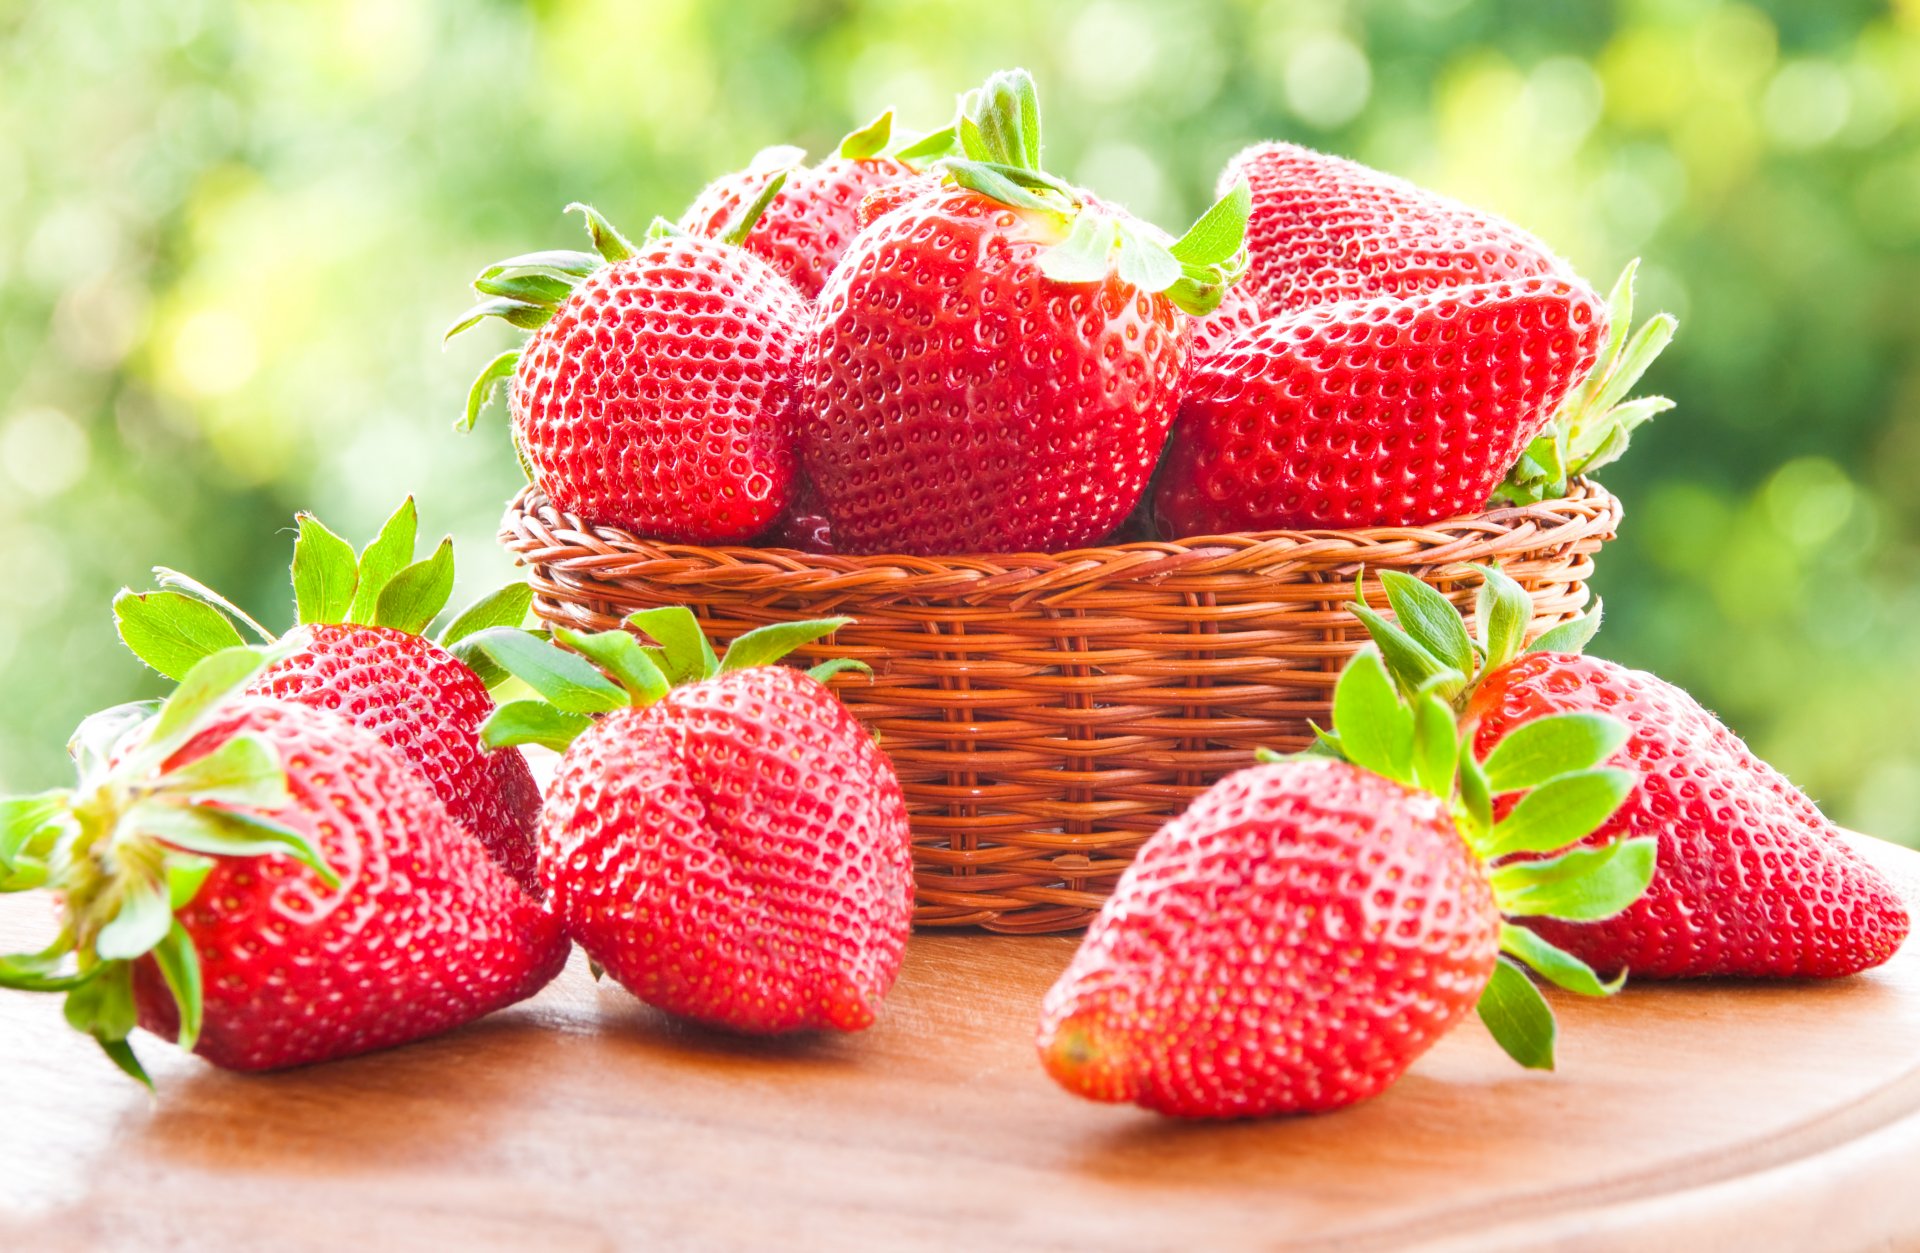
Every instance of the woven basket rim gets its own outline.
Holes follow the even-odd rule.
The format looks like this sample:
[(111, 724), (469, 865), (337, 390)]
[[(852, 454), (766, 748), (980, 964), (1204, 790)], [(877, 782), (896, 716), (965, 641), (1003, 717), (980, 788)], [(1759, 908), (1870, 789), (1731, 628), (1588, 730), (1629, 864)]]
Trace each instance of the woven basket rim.
[(1621, 519), (1621, 503), (1597, 482), (1576, 478), (1563, 498), (1497, 509), (1423, 526), (1252, 532), (1090, 547), (1057, 553), (1015, 553), (926, 556), (895, 554), (824, 554), (742, 545), (710, 546), (646, 539), (616, 527), (595, 525), (556, 507), (535, 485), (526, 485), (508, 505), (498, 539), (525, 564), (541, 564), (558, 544), (571, 553), (564, 563), (577, 571), (601, 558), (613, 563), (642, 561), (723, 569), (738, 579), (775, 577), (780, 582), (854, 582), (870, 587), (883, 580), (910, 584), (923, 593), (943, 584), (973, 592), (1018, 589), (1020, 593), (1055, 592), (1078, 585), (1161, 579), (1175, 575), (1259, 574), (1304, 566), (1323, 569), (1376, 564), (1442, 566), (1494, 559), (1511, 553), (1613, 532)]

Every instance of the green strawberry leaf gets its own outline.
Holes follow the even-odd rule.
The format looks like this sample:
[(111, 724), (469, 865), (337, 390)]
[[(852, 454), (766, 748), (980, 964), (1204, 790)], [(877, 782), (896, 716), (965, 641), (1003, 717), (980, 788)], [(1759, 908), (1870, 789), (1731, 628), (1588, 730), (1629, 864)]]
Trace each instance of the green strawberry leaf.
[(634, 612), (625, 619), (626, 623), (640, 631), (659, 646), (661, 666), (669, 682), (675, 685), (714, 676), (719, 670), (718, 660), (704, 631), (693, 613), (683, 606), (667, 606)]
[(741, 246), (765, 212), (784, 188), (791, 171), (783, 169), (766, 182), (753, 201), (746, 205), (718, 237), (720, 242), (734, 246)]
[(1519, 1064), (1530, 1069), (1553, 1070), (1557, 1027), (1552, 1011), (1539, 991), (1518, 966), (1502, 955), (1496, 962), (1493, 973), (1476, 1006), (1479, 1017), (1502, 1049)]
[(397, 571), (378, 595), (373, 617), (373, 624), (413, 635), (421, 635), (446, 606), (454, 584), (455, 571), (451, 538), (442, 540), (431, 556)]
[(892, 138), (893, 112), (888, 109), (866, 125), (850, 133), (843, 138), (838, 148), (838, 156), (850, 160), (864, 160), (879, 156), (886, 152)]
[[(1612, 768), (1595, 768), (1560, 774), (1526, 792), (1503, 819), (1493, 826), (1487, 856), (1500, 857), (1521, 853), (1548, 853), (1567, 847), (1595, 832), (1616, 812), (1635, 787), (1639, 777), (1632, 771)], [(1493, 780), (1489, 766), (1489, 785), (1497, 793), (1503, 790)]]
[(93, 1037), (116, 1066), (151, 1090), (153, 1082), (125, 1039), (138, 1022), (131, 982), (132, 965), (118, 961), (106, 966), (97, 977), (88, 980), (68, 991), (64, 1007), (65, 1016), (71, 1026)]
[(124, 703), (99, 711), (84, 719), (69, 738), (67, 751), (74, 762), (83, 785), (91, 783), (110, 769), (115, 750), (123, 738), (154, 719), (163, 704), (158, 699)]
[(592, 714), (630, 707), (630, 694), (582, 657), (560, 649), (526, 632), (509, 628), (494, 628), (472, 636), (467, 642), (483, 651), (510, 674), (520, 679), (555, 707), (569, 713)]
[(1337, 680), (1332, 704), (1334, 729), (1342, 752), (1352, 764), (1402, 783), (1413, 783), (1414, 716), (1400, 698), (1376, 649), (1370, 646), (1358, 651)]
[(271, 662), (278, 660), (279, 650), (241, 647), (221, 650), (195, 665), (152, 719), (147, 739), (139, 754), (145, 768), (157, 766), (196, 734), (218, 711), (221, 705)]
[(186, 851), (217, 857), (287, 856), (312, 869), (328, 888), (339, 888), (341, 880), (305, 833), (260, 814), (246, 811), (152, 799), (134, 804), (124, 820), (132, 830)]
[(270, 644), (275, 642), (276, 636), (236, 604), (188, 575), (164, 566), (154, 566), (152, 572), (161, 589), (175, 590), (208, 604), (226, 615), (232, 620), (248, 628), (260, 642)]
[(492, 749), (534, 744), (563, 752), (578, 735), (593, 725), (593, 719), (585, 714), (568, 712), (542, 700), (520, 700), (501, 705), (488, 719), (481, 729), (482, 743)]
[(437, 643), (447, 649), (480, 632), (498, 627), (518, 627), (525, 621), (533, 600), (533, 589), (527, 582), (515, 581), (475, 600), (457, 614), (438, 636)]
[(1117, 222), (1118, 243), (1117, 272), (1122, 281), (1144, 292), (1167, 291), (1184, 276), (1185, 270), (1165, 245), (1144, 235), (1124, 222)]
[(867, 663), (852, 658), (834, 658), (820, 663), (807, 670), (809, 677), (824, 685), (829, 683), (832, 678), (841, 673), (852, 671), (856, 671), (871, 678), (874, 672)]
[(353, 602), (359, 574), (358, 558), (351, 545), (327, 528), (314, 515), (303, 512), (297, 516), (298, 530), (292, 565), (292, 579), (295, 590), (298, 622), (302, 624), (331, 624), (343, 622)]
[(70, 823), (70, 794), (62, 790), (0, 798), (0, 874), (10, 874), (21, 856), (44, 857), (61, 835), (67, 831)]
[(264, 739), (251, 733), (233, 736), (212, 751), (164, 775), (153, 794), (194, 802), (244, 806), (270, 811), (285, 808), (293, 802), (277, 751)]
[(1602, 622), (1603, 609), (1600, 602), (1596, 602), (1593, 608), (1584, 615), (1551, 628), (1529, 645), (1526, 651), (1530, 653), (1543, 652), (1580, 654), (1597, 632)]
[(500, 297), (493, 297), (479, 302), (467, 309), (443, 334), (443, 342), (479, 324), (489, 317), (496, 317), (519, 329), (528, 330), (537, 329), (552, 319), (556, 310), (553, 306)]
[(584, 278), (605, 265), (603, 258), (592, 253), (573, 250), (544, 250), (512, 257), (487, 267), (480, 272), (474, 283), (476, 290), (481, 290), (483, 284), (494, 281), (512, 272), (528, 272), (548, 274), (560, 278)]
[(129, 650), (151, 669), (177, 682), (199, 661), (222, 649), (244, 645), (244, 640), (229, 619), (211, 605), (176, 591), (136, 593), (124, 588), (111, 602), (119, 637)]
[(1500, 930), (1500, 950), (1525, 964), (1558, 987), (1582, 996), (1597, 997), (1612, 995), (1624, 985), (1626, 978), (1624, 970), (1613, 980), (1603, 982), (1587, 964), (1527, 929), (1510, 923), (1503, 923)]
[(893, 156), (904, 163), (919, 168), (943, 159), (964, 156), (957, 130), (953, 125), (929, 133), (896, 149)]
[(1357, 599), (1346, 607), (1359, 618), (1377, 648), (1394, 680), (1402, 690), (1410, 693), (1436, 684), (1448, 700), (1465, 687), (1466, 675), (1442, 661), (1406, 631)]
[(479, 416), (490, 400), (498, 384), (512, 377), (518, 364), (521, 349), (515, 348), (499, 354), (486, 365), (470, 388), (463, 418), (455, 423), (456, 430), (471, 431), (475, 426)]
[(196, 1045), (203, 1025), (204, 999), (201, 967), (195, 946), (179, 922), (172, 919), (168, 934), (152, 950), (153, 957), (175, 1002), (179, 1022), (176, 1045), (183, 1050), (192, 1051)]
[(1105, 214), (1089, 211), (1077, 214), (1066, 239), (1043, 252), (1038, 260), (1041, 273), (1051, 281), (1068, 284), (1100, 282), (1109, 274), (1111, 254), (1120, 228), (1117, 220)]
[(606, 217), (593, 207), (580, 202), (573, 202), (566, 206), (564, 212), (569, 213), (577, 211), (582, 213), (594, 250), (609, 264), (629, 259), (639, 250), (619, 232)]
[(625, 630), (596, 633), (585, 633), (557, 627), (553, 633), (555, 639), (580, 653), (614, 678), (629, 693), (631, 706), (640, 707), (654, 703), (666, 695), (670, 687), (668, 679), (645, 653), (636, 638)]
[(85, 972), (63, 970), (66, 956), (73, 950), (71, 935), (65, 935), (41, 952), (0, 956), (0, 987), (29, 992), (68, 992), (95, 977), (105, 968), (97, 965)]
[(1182, 265), (1209, 267), (1228, 264), (1242, 251), (1251, 210), (1251, 190), (1244, 178), (1212, 205), (1167, 251)]
[(191, 903), (216, 863), (212, 858), (176, 851), (165, 857), (165, 870), (170, 908), (176, 911)]
[(130, 960), (145, 955), (164, 939), (173, 921), (167, 886), (161, 880), (142, 875), (127, 879), (117, 909), (95, 937), (94, 950), (101, 959), (108, 961)]
[(483, 272), (474, 282), (473, 287), (480, 294), (528, 304), (554, 308), (570, 296), (578, 280), (534, 270), (506, 270), (496, 273)]
[(1514, 728), (1496, 744), (1483, 763), (1490, 788), (1497, 794), (1540, 787), (1559, 776), (1590, 769), (1610, 759), (1626, 742), (1632, 732), (1624, 722), (1606, 715), (1573, 713), (1541, 717)]
[(1428, 584), (1402, 572), (1387, 570), (1380, 573), (1380, 579), (1401, 630), (1419, 644), (1425, 653), (1464, 676), (1472, 671), (1475, 660), (1471, 641), (1462, 618), (1448, 599)]
[(1483, 769), (1473, 754), (1473, 736), (1464, 734), (1459, 742), (1458, 763), (1459, 792), (1464, 817), (1462, 833), (1481, 860), (1489, 858), (1492, 827), (1492, 792)]
[(1525, 633), (1532, 618), (1532, 602), (1522, 585), (1494, 566), (1477, 566), (1484, 579), (1476, 594), (1475, 623), (1487, 670), (1498, 669), (1517, 657), (1523, 649)]
[(719, 662), (718, 673), (725, 673), (774, 663), (804, 645), (829, 636), (854, 620), (848, 617), (834, 617), (824, 619), (772, 624), (748, 632), (735, 639)]
[(993, 73), (983, 85), (962, 96), (957, 127), (966, 155), (973, 160), (1002, 164), (1036, 172), (1041, 169), (1041, 124), (1037, 88), (1031, 75), (1024, 69), (1017, 68)]
[(413, 497), (408, 496), (383, 526), (376, 538), (365, 547), (358, 560), (359, 576), (346, 621), (362, 624), (372, 622), (380, 595), (399, 572), (413, 562), (418, 530), (417, 510)]
[(1579, 922), (1604, 920), (1624, 910), (1645, 892), (1656, 866), (1656, 843), (1651, 837), (1618, 841), (1596, 848), (1579, 848), (1550, 860), (1510, 862), (1495, 868), (1489, 875), (1501, 913), (1512, 917), (1539, 916)]

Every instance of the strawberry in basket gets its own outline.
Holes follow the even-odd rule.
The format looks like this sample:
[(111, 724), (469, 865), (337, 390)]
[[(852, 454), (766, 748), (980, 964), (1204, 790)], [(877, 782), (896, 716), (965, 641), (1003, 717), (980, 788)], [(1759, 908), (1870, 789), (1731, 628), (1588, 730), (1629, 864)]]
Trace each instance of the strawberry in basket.
[(649, 1005), (710, 1025), (750, 1033), (866, 1028), (899, 969), (910, 924), (914, 889), (906, 809), (897, 777), (873, 740), (821, 680), (852, 662), (825, 662), (808, 674), (773, 662), (839, 627), (846, 619), (781, 624), (746, 633), (717, 659), (690, 611), (675, 607), (638, 612), (627, 621), (659, 643), (646, 648), (624, 629), (590, 635), (557, 628), (553, 636), (577, 652), (564, 652), (524, 632), (501, 628), (477, 638), (481, 648), (546, 698), (506, 704), (487, 726), (490, 744), (539, 742), (565, 751), (542, 811), (540, 869), (551, 904), (594, 963)]
[[(1626, 734), (1618, 722), (1590, 715), (1540, 719), (1481, 759), (1430, 687), (1403, 697), (1370, 647), (1348, 664), (1335, 689), (1332, 731), (1315, 754), (1268, 761), (1224, 778), (1144, 844), (1043, 1005), (1038, 1047), (1045, 1068), (1066, 1089), (1090, 1099), (1131, 1102), (1178, 1117), (1234, 1117), (1331, 1110), (1378, 1094), (1474, 1007), (1505, 1050), (1525, 1066), (1553, 1065), (1553, 1013), (1522, 967), (1580, 995), (1615, 991), (1576, 958), (1508, 919), (1609, 917), (1630, 906), (1652, 874), (1654, 843), (1645, 839), (1561, 852), (1607, 818), (1634, 787), (1632, 773), (1599, 765)], [(1494, 797), (1520, 797), (1505, 817), (1495, 820)]]
[(471, 391), (463, 424), (470, 429), (498, 381), (507, 379), (514, 444), (531, 479), (561, 509), (646, 536), (697, 543), (743, 542), (767, 529), (792, 501), (795, 458), (793, 439), (796, 369), (802, 333), (811, 313), (806, 297), (769, 264), (740, 245), (787, 181), (782, 172), (773, 174), (718, 237), (695, 236), (659, 220), (639, 244), (630, 242), (592, 208), (581, 205), (596, 253), (549, 251), (515, 257), (484, 269), (473, 285), (484, 298), (454, 325), (449, 337), (494, 316), (533, 332), (522, 348), (501, 354), (484, 369)]
[(766, 260), (808, 298), (816, 297), (831, 270), (861, 228), (859, 209), (868, 194), (915, 176), (915, 169), (891, 150), (893, 118), (890, 111), (845, 137), (833, 155), (813, 166), (804, 166), (805, 152), (794, 147), (764, 149), (746, 170), (722, 176), (704, 189), (681, 218), (681, 225), (694, 235), (722, 238), (744, 209), (755, 200), (773, 178), (786, 171), (786, 181), (745, 236), (741, 246)]
[(79, 778), (71, 789), (0, 801), (0, 891), (45, 890), (56, 904), (59, 934), (43, 951), (0, 957), (0, 986), (64, 994), (66, 1017), (133, 1077), (149, 1081), (127, 1040), (136, 1024), (231, 1070), (267, 1070), (345, 1057), (442, 1032), (534, 994), (562, 968), (569, 948), (557, 920), (500, 869), (450, 814), (420, 772), (370, 732), (321, 707), (240, 694), (271, 660), (262, 650), (233, 646), (193, 664), (166, 704), (112, 709), (84, 723), (72, 746)]
[[(495, 707), (487, 688), (500, 674), (461, 641), (489, 627), (518, 625), (527, 614), (532, 592), (525, 583), (513, 583), (477, 600), (455, 616), (433, 640), (423, 634), (447, 603), (455, 579), (451, 540), (444, 538), (429, 557), (415, 562), (417, 514), (409, 497), (360, 553), (310, 515), (300, 515), (292, 565), (297, 620), (275, 662), (253, 678), (246, 692), (333, 711), (376, 735), (425, 776), (455, 822), (467, 828), (518, 882), (534, 891), (534, 835), (541, 797), (524, 757), (517, 749), (490, 751), (480, 741), (480, 728)], [(162, 589), (144, 593), (123, 590), (113, 603), (120, 638), (147, 666), (177, 681), (210, 653), (242, 644), (241, 626), (267, 644), (276, 637), (239, 607), (186, 575), (161, 568)]]
[(817, 320), (804, 351), (803, 461), (831, 517), (834, 544), (841, 552), (949, 553), (1065, 549), (1109, 533), (1137, 503), (1161, 450), (1185, 375), (1190, 315), (1215, 307), (1241, 266), (1245, 192), (1233, 191), (1175, 243), (1042, 170), (1037, 95), (1026, 72), (1012, 70), (963, 98), (954, 134), (961, 155), (943, 158), (938, 188), (906, 183), (880, 193), (894, 204), (856, 238), (819, 295)]
[(1604, 921), (1525, 920), (1539, 936), (1604, 971), (1632, 970), (1637, 977), (1836, 977), (1874, 967), (1892, 956), (1909, 932), (1910, 918), (1898, 892), (1842, 838), (1813, 802), (1682, 690), (1648, 674), (1579, 652), (1598, 626), (1599, 610), (1550, 631), (1528, 648), (1521, 638), (1531, 612), (1526, 591), (1500, 571), (1487, 567), (1476, 614), (1477, 640), (1437, 590), (1393, 571), (1382, 575), (1396, 618), (1391, 622), (1364, 605), (1354, 606), (1404, 685), (1433, 686), (1462, 710), (1479, 750), (1498, 754), (1543, 716), (1621, 719), (1629, 731), (1610, 748), (1610, 761), (1639, 780), (1633, 796), (1586, 843), (1599, 850), (1633, 839), (1657, 842), (1658, 868), (1646, 896)]

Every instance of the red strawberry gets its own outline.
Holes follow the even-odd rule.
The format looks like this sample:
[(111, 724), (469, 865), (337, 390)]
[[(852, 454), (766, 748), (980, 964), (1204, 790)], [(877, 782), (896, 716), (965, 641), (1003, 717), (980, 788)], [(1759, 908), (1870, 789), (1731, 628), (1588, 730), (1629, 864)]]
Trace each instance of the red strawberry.
[(1497, 752), (1518, 727), (1545, 715), (1606, 715), (1631, 729), (1609, 748), (1613, 763), (1637, 777), (1637, 793), (1585, 842), (1598, 848), (1631, 838), (1657, 841), (1659, 866), (1647, 895), (1611, 919), (1578, 924), (1529, 919), (1533, 931), (1600, 970), (1629, 970), (1640, 977), (1745, 976), (1832, 977), (1876, 966), (1892, 955), (1909, 931), (1909, 916), (1895, 889), (1845, 843), (1815, 805), (1685, 692), (1648, 674), (1577, 653), (1598, 623), (1598, 614), (1553, 630), (1523, 653), (1520, 632), (1528, 615), (1526, 592), (1499, 571), (1488, 569), (1481, 597), (1481, 640), (1473, 643), (1442, 596), (1416, 581), (1387, 575), (1398, 627), (1363, 607), (1359, 611), (1407, 682), (1426, 683), (1443, 670), (1481, 749)]
[(1420, 525), (1478, 511), (1593, 363), (1607, 331), (1605, 310), (1590, 289), (1573, 279), (1545, 278), (1468, 287), (1430, 295), (1322, 305), (1301, 314), (1273, 318), (1219, 350), (1196, 368), (1156, 490), (1156, 508), (1168, 533), (1185, 536), (1250, 530)]
[[(379, 736), (425, 776), (453, 819), (473, 834), (514, 878), (530, 891), (537, 890), (534, 835), (541, 798), (524, 757), (517, 749), (490, 751), (480, 743), (479, 730), (494, 708), (486, 683), (467, 661), (489, 668), (483, 657), (463, 660), (447, 650), (485, 627), (519, 624), (529, 608), (531, 591), (525, 584), (510, 584), (457, 615), (435, 642), (421, 634), (447, 602), (454, 576), (451, 543), (443, 540), (431, 557), (414, 563), (417, 517), (409, 497), (361, 556), (309, 514), (300, 516), (293, 568), (299, 626), (288, 633), (280, 659), (253, 680), (247, 691), (331, 710)], [(113, 602), (121, 639), (141, 660), (176, 681), (210, 652), (242, 643), (236, 621), (270, 643), (274, 637), (243, 611), (191, 579), (162, 570), (164, 590), (142, 594), (124, 591)]]
[(1552, 807), (1568, 790), (1592, 786), (1604, 806), (1557, 810), (1555, 823), (1493, 823), (1485, 789), (1455, 790), (1455, 769), (1479, 770), (1462, 749), (1449, 711), (1429, 694), (1409, 706), (1397, 695), (1377, 654), (1368, 649), (1340, 677), (1331, 745), (1348, 760), (1300, 757), (1231, 774), (1158, 832), (1139, 852), (1043, 1006), (1038, 1050), (1054, 1079), (1077, 1094), (1189, 1117), (1230, 1117), (1331, 1110), (1378, 1094), (1476, 1005), (1507, 1051), (1527, 1065), (1552, 1065), (1552, 1015), (1514, 958), (1570, 990), (1595, 995), (1613, 990), (1576, 961), (1503, 921), (1503, 914), (1569, 913), (1592, 918), (1621, 908), (1646, 886), (1653, 851), (1646, 841), (1542, 862), (1512, 861), (1514, 852), (1549, 852), (1591, 830), (1631, 787), (1624, 773), (1589, 769), (1606, 749), (1600, 726), (1547, 724), (1547, 734), (1570, 731), (1504, 785)]
[(448, 333), (452, 335), (492, 315), (535, 331), (524, 346), (491, 362), (471, 391), (465, 422), (470, 428), (497, 380), (511, 376), (510, 401), (515, 441), (529, 475), (555, 504), (590, 521), (664, 539), (697, 543), (743, 542), (767, 528), (788, 505), (794, 472), (793, 428), (797, 358), (810, 307), (804, 296), (765, 261), (736, 245), (785, 181), (777, 175), (720, 240), (687, 235), (663, 223), (635, 246), (583, 205), (600, 258), (580, 252), (534, 253), (487, 268), (474, 284), (487, 297)]
[(888, 153), (893, 119), (890, 111), (843, 139), (835, 155), (812, 167), (804, 166), (805, 153), (788, 147), (764, 150), (746, 170), (723, 176), (704, 189), (682, 217), (680, 225), (693, 234), (719, 238), (780, 170), (789, 170), (786, 182), (745, 238), (743, 247), (767, 261), (809, 299), (817, 295), (835, 264), (860, 228), (859, 211), (862, 200), (870, 193), (914, 176), (914, 168)]
[(1244, 181), (1252, 188), (1252, 208), (1247, 231), (1249, 250), (1247, 288), (1270, 316), (1299, 312), (1323, 303), (1385, 296), (1410, 297), (1459, 286), (1546, 276), (1572, 277), (1542, 242), (1504, 220), (1360, 164), (1286, 143), (1266, 143), (1247, 149), (1229, 162), (1219, 181), (1222, 190)]
[(861, 202), (857, 215), (857, 227), (862, 230), (887, 213), (913, 201), (939, 192), (949, 185), (945, 176), (941, 171), (919, 173), (910, 178), (890, 183), (871, 191)]
[(42, 884), (56, 897), (62, 938), (51, 950), (0, 959), (0, 985), (67, 993), (67, 1018), (95, 1037), (121, 1068), (146, 1081), (126, 1039), (135, 1022), (228, 1069), (267, 1070), (345, 1057), (442, 1032), (534, 994), (563, 967), (568, 947), (557, 920), (507, 877), (447, 812), (421, 775), (371, 734), (320, 708), (231, 695), (267, 661), (255, 650), (236, 648), (213, 654), (193, 669), (169, 703), (144, 721), (119, 709), (90, 722), (76, 741), (81, 780), (73, 791), (5, 801), (0, 870), (8, 891)]
[(582, 659), (510, 630), (489, 633), (482, 646), (549, 699), (505, 706), (488, 730), (496, 742), (538, 741), (565, 748), (542, 815), (541, 869), (553, 907), (589, 956), (636, 996), (660, 1009), (718, 1027), (753, 1033), (865, 1028), (898, 972), (911, 919), (913, 880), (906, 810), (897, 777), (869, 735), (815, 677), (767, 663), (842, 624), (844, 619), (770, 627), (741, 637), (717, 663), (690, 612), (661, 608), (628, 620), (662, 643), (649, 654), (624, 630), (589, 636), (562, 630), (554, 635), (615, 674), (618, 685)]
[(884, 214), (857, 238), (820, 294), (816, 326), (805, 350), (803, 459), (830, 517), (840, 551), (930, 553), (1059, 549), (1098, 538), (1112, 530), (1137, 502), (1159, 454), (1182, 381), (1187, 334), (1180, 309), (1202, 314), (1218, 302), (1238, 263), (1240, 198), (1228, 197), (1182, 240), (1167, 246), (1124, 214), (1105, 208), (1040, 170), (1037, 106), (1030, 77), (1013, 71), (962, 101), (966, 157), (945, 162), (947, 185)]

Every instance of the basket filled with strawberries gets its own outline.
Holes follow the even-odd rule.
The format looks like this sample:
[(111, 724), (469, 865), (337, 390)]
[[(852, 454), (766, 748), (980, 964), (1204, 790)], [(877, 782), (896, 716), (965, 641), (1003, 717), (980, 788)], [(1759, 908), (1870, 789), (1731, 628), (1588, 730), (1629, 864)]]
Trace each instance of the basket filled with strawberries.
[(903, 142), (885, 115), (816, 165), (782, 148), (710, 186), (676, 225), (660, 220), (638, 241), (583, 205), (593, 251), (538, 251), (485, 268), (461, 330), (495, 315), (531, 334), (486, 367), (468, 399), (467, 426), (506, 382), (514, 446), (531, 482), (509, 505), (500, 538), (527, 568), (536, 614), (551, 626), (602, 633), (645, 611), (685, 605), (716, 642), (787, 622), (851, 619), (793, 654), (800, 665), (840, 656), (864, 663), (833, 686), (893, 762), (911, 814), (919, 923), (1042, 933), (1087, 925), (1146, 838), (1261, 749), (1303, 750), (1327, 721), (1337, 676), (1368, 638), (1349, 601), (1409, 611), (1383, 574), (1402, 573), (1469, 612), (1493, 566), (1523, 592), (1526, 639), (1572, 623), (1586, 607), (1595, 554), (1619, 524), (1620, 504), (1591, 478), (1666, 401), (1629, 394), (1674, 327), (1664, 314), (1633, 328), (1631, 267), (1605, 300), (1540, 242), (1511, 224), (1358, 164), (1284, 144), (1259, 144), (1228, 163), (1219, 200), (1179, 239), (1043, 169), (1033, 81), (1015, 70), (962, 97), (952, 127)]

